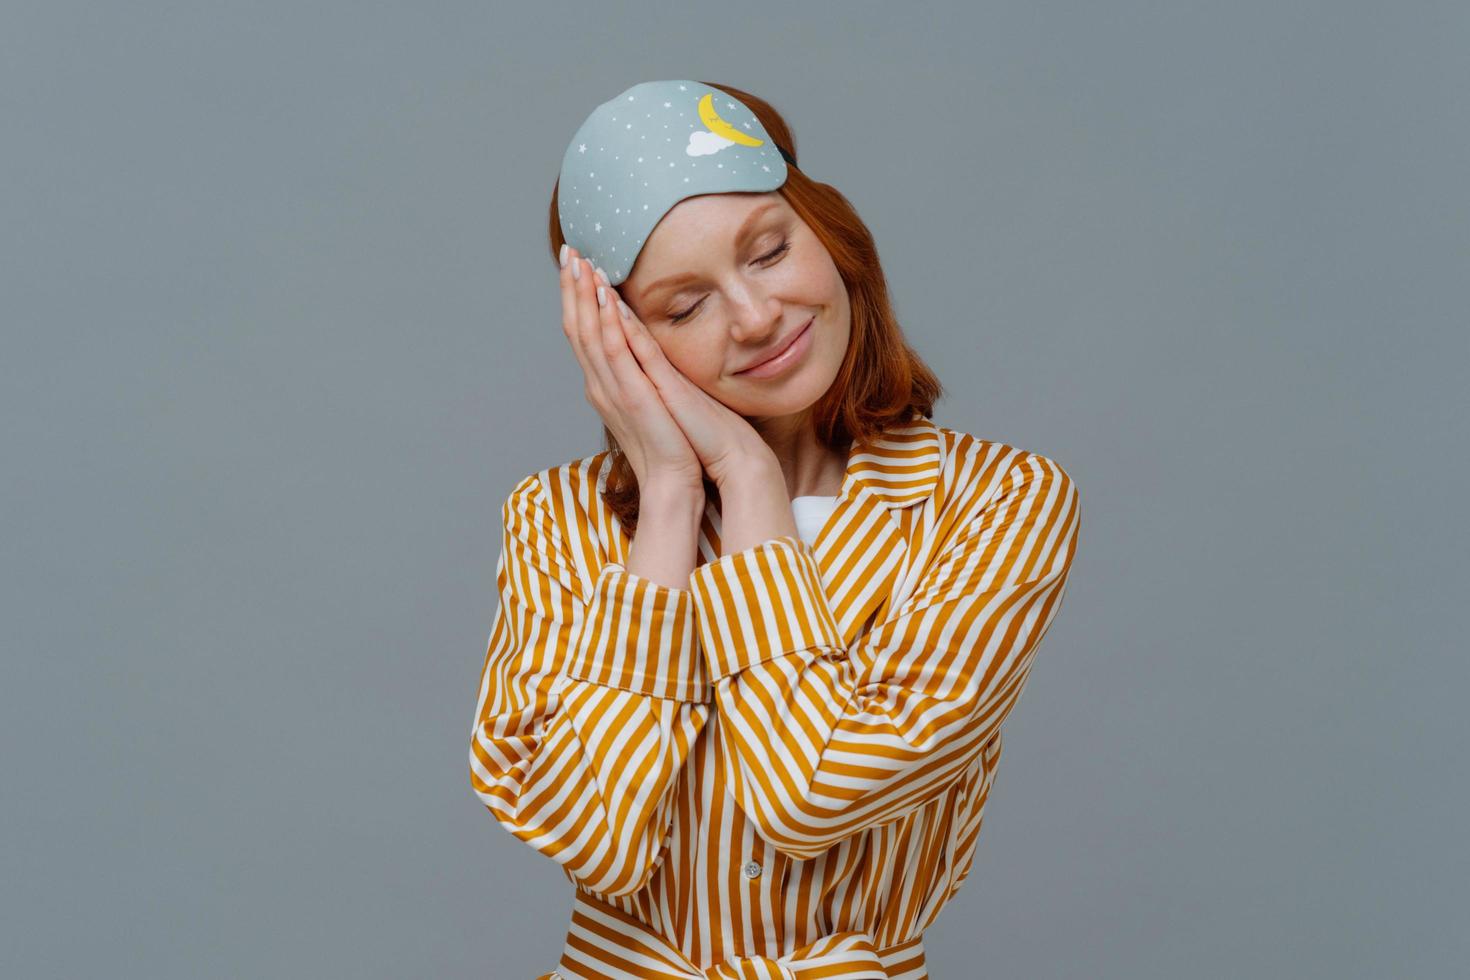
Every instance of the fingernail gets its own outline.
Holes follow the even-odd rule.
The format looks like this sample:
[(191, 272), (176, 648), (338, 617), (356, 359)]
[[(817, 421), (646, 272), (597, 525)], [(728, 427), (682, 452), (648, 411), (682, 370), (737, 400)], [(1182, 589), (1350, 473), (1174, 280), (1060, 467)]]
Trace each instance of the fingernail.
[(567, 244), (564, 242), (560, 249), (559, 256), (559, 263), (562, 268), (565, 268), (567, 262), (568, 248)]
[(618, 306), (623, 317), (631, 319), (632, 314), (630, 309), (625, 302), (619, 299)]
[(602, 286), (598, 286), (596, 291), (599, 305), (601, 307), (605, 306), (606, 304), (604, 288)]
[(572, 263), (572, 273), (575, 280), (580, 280), (582, 260), (578, 259)]
[(611, 284), (605, 272), (604, 272), (599, 265), (596, 269), (596, 274), (604, 284), (610, 286)]

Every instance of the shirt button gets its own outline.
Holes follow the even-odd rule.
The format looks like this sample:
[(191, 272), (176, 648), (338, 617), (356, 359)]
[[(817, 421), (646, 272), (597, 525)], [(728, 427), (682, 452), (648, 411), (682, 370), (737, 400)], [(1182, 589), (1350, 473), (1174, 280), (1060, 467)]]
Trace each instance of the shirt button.
[(743, 872), (748, 879), (754, 879), (759, 877), (762, 872), (762, 866), (754, 860), (750, 860), (744, 865)]

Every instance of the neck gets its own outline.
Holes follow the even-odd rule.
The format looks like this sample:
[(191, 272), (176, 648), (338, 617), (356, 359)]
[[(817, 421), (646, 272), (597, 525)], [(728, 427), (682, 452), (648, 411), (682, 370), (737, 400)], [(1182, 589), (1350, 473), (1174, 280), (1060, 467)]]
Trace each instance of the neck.
[(808, 418), (786, 418), (755, 420), (751, 422), (772, 451), (781, 468), (789, 497), (821, 495), (830, 496), (839, 493), (845, 476), (847, 454), (830, 448), (818, 440)]

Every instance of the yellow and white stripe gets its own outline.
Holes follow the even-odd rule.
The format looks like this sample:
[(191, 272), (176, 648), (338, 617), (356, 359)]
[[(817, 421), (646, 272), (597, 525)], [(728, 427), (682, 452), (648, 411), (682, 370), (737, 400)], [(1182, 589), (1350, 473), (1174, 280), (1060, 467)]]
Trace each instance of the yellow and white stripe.
[(722, 556), (718, 508), (707, 505), (689, 589), (671, 589), (627, 571), (630, 540), (598, 494), (613, 460), (604, 452), (530, 475), (518, 483), (503, 507), (504, 535), (497, 570), (499, 605), (489, 638), (471, 739), (471, 787), (504, 828), (559, 863), (575, 887), (572, 921), (555, 975), (565, 978), (927, 978), (921, 936), (967, 876), (1002, 745), (1001, 726), (1024, 687), (1033, 657), (1063, 598), (1080, 525), (1077, 488), (1065, 470), (1044, 456), (946, 429), (920, 417), (851, 452), (837, 506), (812, 544), (788, 535)]

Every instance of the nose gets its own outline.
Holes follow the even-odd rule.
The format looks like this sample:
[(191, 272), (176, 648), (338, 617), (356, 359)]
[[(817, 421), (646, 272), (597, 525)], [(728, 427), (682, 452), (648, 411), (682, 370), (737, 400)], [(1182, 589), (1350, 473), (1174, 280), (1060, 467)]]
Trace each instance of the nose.
[(770, 342), (779, 332), (782, 321), (782, 308), (779, 300), (764, 295), (756, 290), (747, 288), (739, 294), (731, 296), (731, 318), (730, 330), (732, 338), (739, 343), (759, 347)]

